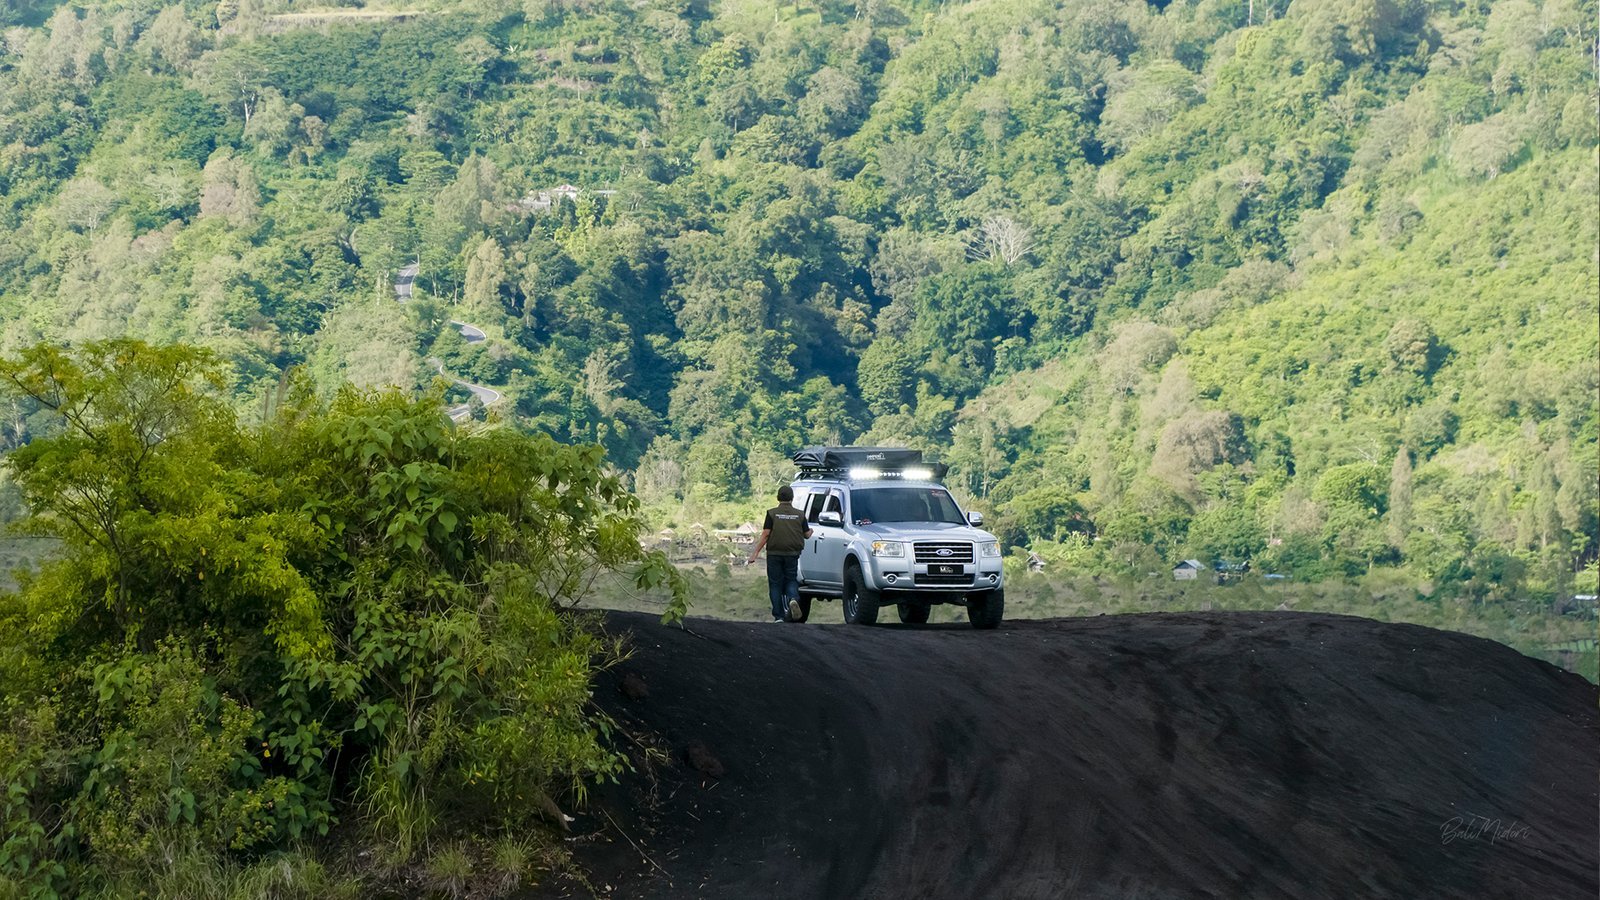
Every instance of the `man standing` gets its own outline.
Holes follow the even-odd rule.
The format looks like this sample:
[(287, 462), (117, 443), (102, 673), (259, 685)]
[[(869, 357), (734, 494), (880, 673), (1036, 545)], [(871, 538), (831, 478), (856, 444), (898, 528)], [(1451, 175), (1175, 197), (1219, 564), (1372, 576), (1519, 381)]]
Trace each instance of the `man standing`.
[(760, 536), (747, 559), (747, 564), (754, 564), (764, 547), (767, 552), (767, 573), (769, 585), (769, 596), (774, 623), (801, 620), (798, 587), (798, 561), (806, 540), (811, 536), (811, 530), (806, 526), (803, 513), (791, 503), (795, 494), (790, 486), (784, 484), (777, 492), (778, 505), (767, 511)]

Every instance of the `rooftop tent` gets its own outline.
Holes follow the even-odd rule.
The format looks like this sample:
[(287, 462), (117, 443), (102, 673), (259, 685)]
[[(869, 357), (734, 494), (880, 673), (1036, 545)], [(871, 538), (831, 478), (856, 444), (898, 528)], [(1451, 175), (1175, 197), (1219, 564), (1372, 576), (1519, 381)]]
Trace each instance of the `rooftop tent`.
[(859, 467), (867, 467), (891, 470), (922, 464), (922, 453), (918, 450), (888, 447), (808, 447), (795, 453), (791, 459), (801, 470), (846, 470)]
[[(925, 462), (921, 451), (906, 448), (888, 447), (808, 447), (794, 454), (792, 458), (802, 474), (817, 475), (828, 473), (847, 473), (857, 469), (873, 470), (888, 478), (905, 477), (940, 480), (949, 469), (945, 464)], [(926, 472), (913, 472), (923, 468)]]

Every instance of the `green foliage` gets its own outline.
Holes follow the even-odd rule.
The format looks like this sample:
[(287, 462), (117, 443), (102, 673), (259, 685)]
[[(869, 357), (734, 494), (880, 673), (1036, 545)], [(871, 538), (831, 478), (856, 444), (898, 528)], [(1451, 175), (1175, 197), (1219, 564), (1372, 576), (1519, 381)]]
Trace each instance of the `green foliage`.
[[(1498, 590), (1555, 599), (1600, 551), (1596, 489), (1595, 110), (1592, 9), (1563, 0), (1458, 5), (1392, 0), (1349, 3), (911, 2), (757, 8), (747, 3), (414, 3), (418, 15), (357, 21), (335, 13), (273, 20), (274, 4), (99, 2), (8, 6), (0, 76), (0, 320), (9, 347), (123, 337), (204, 343), (236, 372), (234, 404), (251, 403), (290, 366), (305, 364), (325, 397), (342, 385), (422, 387), (435, 366), (505, 393), (483, 417), (570, 443), (600, 443), (653, 503), (725, 503), (771, 481), (770, 455), (813, 441), (894, 441), (947, 450), (954, 474), (1020, 543), (1092, 534), (1092, 567), (1129, 571), (1205, 546), (1246, 548), (1305, 573), (1410, 564), (1481, 595), (1486, 571), (1516, 580)], [(1331, 470), (1390, 463), (1403, 445), (1414, 460), (1405, 515), (1318, 488)], [(1259, 528), (1267, 543), (1219, 533), (1221, 507)], [(393, 303), (396, 271), (421, 262), (411, 305)], [(489, 338), (467, 346), (450, 321), (478, 324)], [(26, 442), (28, 409), (7, 443)]]
[(995, 524), (995, 533), (1011, 545), (1027, 545), (1032, 541), (1062, 541), (1069, 534), (1083, 534), (1089, 530), (1090, 524), (1086, 519), (1082, 505), (1059, 485), (1042, 485), (1011, 498), (1005, 506), (1007, 520)]
[(1187, 534), (1188, 547), (1199, 558), (1206, 560), (1236, 562), (1257, 558), (1266, 548), (1266, 537), (1249, 510), (1230, 504), (1217, 504), (1196, 514), (1190, 522)]
[(1352, 463), (1329, 468), (1319, 478), (1313, 491), (1313, 499), (1336, 509), (1346, 509), (1359, 513), (1373, 516), (1380, 515), (1386, 506), (1386, 478), (1379, 465), (1368, 463)]
[(327, 833), (344, 801), (404, 860), (448, 828), (487, 817), (489, 826), (524, 823), (547, 814), (558, 795), (582, 801), (588, 782), (613, 775), (620, 763), (589, 710), (589, 677), (618, 651), (568, 608), (598, 571), (634, 570), (644, 586), (672, 591), (668, 619), (683, 615), (684, 583), (660, 558), (642, 554), (635, 502), (603, 467), (604, 451), (504, 429), (455, 430), (430, 397), (342, 391), (329, 403), (292, 378), (260, 425), (243, 425), (223, 402), (215, 356), (203, 351), (117, 340), (67, 352), (42, 345), (0, 364), (0, 375), (22, 396), (54, 413), (54, 429), (11, 454), (9, 462), (34, 516), (28, 526), (61, 540), (63, 552), (13, 594), (1, 595), (0, 774), (7, 789), (0, 877), (35, 891), (71, 893), (86, 885), (139, 883), (179, 857), (256, 854)]

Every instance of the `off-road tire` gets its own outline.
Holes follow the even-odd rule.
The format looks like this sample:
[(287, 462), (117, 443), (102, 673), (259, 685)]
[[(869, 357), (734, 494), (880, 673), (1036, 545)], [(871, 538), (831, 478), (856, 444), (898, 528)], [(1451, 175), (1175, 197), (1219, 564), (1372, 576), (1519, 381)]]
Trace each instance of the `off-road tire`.
[(906, 624), (924, 624), (928, 621), (931, 609), (930, 604), (922, 602), (903, 602), (896, 605), (900, 621)]
[(1003, 619), (1004, 611), (1004, 589), (992, 591), (978, 599), (969, 599), (967, 607), (968, 617), (973, 628), (981, 630), (995, 629)]
[(876, 592), (865, 587), (857, 563), (848, 563), (844, 573), (842, 605), (844, 620), (847, 624), (876, 625), (879, 611), (879, 596)]

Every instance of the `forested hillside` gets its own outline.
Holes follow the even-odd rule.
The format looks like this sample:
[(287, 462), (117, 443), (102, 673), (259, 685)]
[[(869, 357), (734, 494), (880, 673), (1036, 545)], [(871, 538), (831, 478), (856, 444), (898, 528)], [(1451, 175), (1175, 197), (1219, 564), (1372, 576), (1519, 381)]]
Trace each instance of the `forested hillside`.
[[(1594, 577), (1599, 359), (1596, 6), (1593, 0), (1198, 0), (1096, 2), (872, 0), (774, 5), (753, 0), (473, 0), (343, 9), (277, 0), (33, 0), (0, 10), (0, 350), (121, 336), (204, 343), (231, 363), (238, 405), (255, 409), (288, 367), (305, 366), (320, 386), (429, 383), (435, 356), (453, 373), (504, 390), (501, 418), (565, 441), (600, 441), (648, 504), (710, 503), (770, 492), (792, 448), (813, 441), (907, 442), (939, 453), (1006, 540), (1075, 571), (1144, 573), (1186, 556), (1236, 560), (1311, 579), (1400, 566), (1418, 582), (1475, 598), (1563, 595)], [(6, 445), (24, 443), (43, 420), (22, 405), (7, 414)], [(416, 302), (394, 303), (396, 271), (419, 261)], [(469, 347), (449, 319), (481, 324), (489, 339)]]

